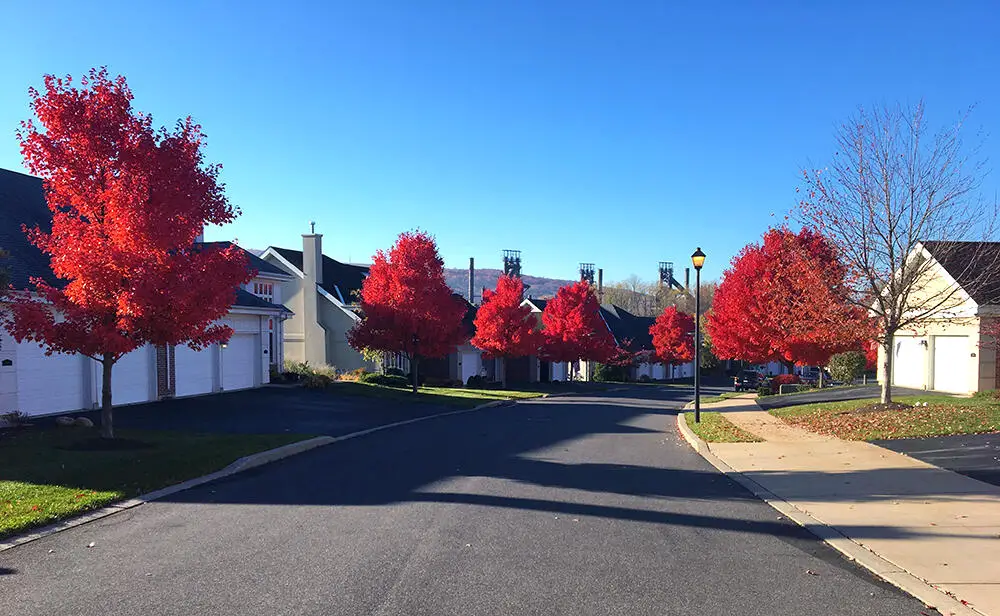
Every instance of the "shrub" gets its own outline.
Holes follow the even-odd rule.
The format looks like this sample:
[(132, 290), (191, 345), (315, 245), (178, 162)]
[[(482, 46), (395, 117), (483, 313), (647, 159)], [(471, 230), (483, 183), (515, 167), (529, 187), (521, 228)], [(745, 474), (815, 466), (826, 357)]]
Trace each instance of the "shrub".
[(470, 388), (484, 389), (488, 381), (485, 376), (475, 375), (471, 375), (467, 381), (466, 386)]
[(22, 411), (16, 410), (0, 414), (0, 424), (4, 424), (8, 426), (18, 426), (25, 425), (28, 421), (28, 415)]
[(652, 380), (650, 376), (646, 374), (644, 374), (639, 377), (638, 381), (642, 383), (648, 383)]
[(772, 395), (772, 391), (770, 386), (763, 385), (758, 387), (757, 392), (758, 396), (768, 396)]
[(366, 376), (373, 373), (363, 368), (358, 368), (348, 372), (341, 373), (337, 378), (341, 381), (355, 382), (360, 380)]
[(404, 377), (407, 375), (400, 368), (392, 367), (385, 370), (385, 374), (391, 376), (399, 376)]
[(331, 377), (325, 374), (307, 374), (302, 377), (303, 386), (312, 389), (325, 389), (334, 381)]
[(607, 364), (602, 364), (598, 363), (595, 367), (593, 375), (593, 380), (599, 382), (623, 382), (627, 380), (627, 372), (625, 368)]
[(367, 373), (359, 378), (358, 381), (367, 384), (391, 387), (400, 388), (405, 388), (410, 387), (411, 383), (406, 377), (395, 375), (372, 373)]
[(860, 376), (866, 370), (867, 360), (865, 354), (859, 351), (851, 351), (833, 355), (830, 359), (828, 367), (831, 376), (834, 380), (846, 383), (851, 383)]
[(423, 384), (434, 387), (450, 387), (454, 381), (452, 379), (445, 377), (441, 377), (432, 376), (425, 378)]
[(286, 372), (301, 375), (311, 374), (312, 370), (307, 362), (297, 362), (290, 360), (285, 360), (284, 368)]
[(771, 377), (769, 382), (770, 388), (770, 393), (774, 394), (778, 392), (781, 385), (799, 384), (802, 383), (801, 377), (799, 375), (791, 374), (784, 374)]
[(978, 391), (973, 394), (973, 398), (978, 399), (995, 400), (1000, 399), (1000, 391), (996, 390), (981, 390), (983, 391)]

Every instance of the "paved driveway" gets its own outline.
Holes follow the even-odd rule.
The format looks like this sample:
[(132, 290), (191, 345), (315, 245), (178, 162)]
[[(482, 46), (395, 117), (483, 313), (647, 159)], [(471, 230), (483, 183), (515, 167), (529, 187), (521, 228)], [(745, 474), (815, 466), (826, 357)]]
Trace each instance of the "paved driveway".
[[(175, 495), (0, 553), (0, 603), (10, 614), (97, 616), (136, 614), (221, 616), (237, 614), (459, 616), (537, 615), (668, 616), (832, 616), (845, 615), (914, 616), (935, 613), (853, 565), (716, 471), (676, 434), (674, 415), (691, 391), (636, 387), (600, 395), (560, 397), (434, 419), (346, 441)], [(882, 532), (869, 524), (865, 533)]]
[(1000, 433), (964, 435), (913, 439), (900, 439), (873, 441), (877, 445), (918, 459), (931, 464), (957, 472), (985, 482), (1000, 486)]
[[(157, 429), (202, 432), (246, 433), (286, 433), (336, 436), (376, 426), (454, 409), (437, 404), (408, 403), (402, 404), (388, 400), (338, 394), (302, 388), (265, 387), (259, 389), (171, 400), (117, 408), (114, 413), (116, 428)], [(99, 411), (86, 414), (99, 424)]]

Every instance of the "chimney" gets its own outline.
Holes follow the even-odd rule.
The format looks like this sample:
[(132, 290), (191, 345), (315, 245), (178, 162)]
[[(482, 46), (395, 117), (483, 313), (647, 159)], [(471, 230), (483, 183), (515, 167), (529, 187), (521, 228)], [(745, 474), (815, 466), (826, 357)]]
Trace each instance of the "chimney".
[(597, 271), (597, 289), (598, 299), (600, 303), (603, 303), (603, 269), (599, 268)]
[(688, 290), (690, 287), (690, 267), (685, 267), (685, 290)]
[(475, 304), (475, 296), (474, 292), (475, 284), (475, 278), (474, 257), (470, 257), (469, 264), (468, 296), (468, 300), (471, 304)]
[(309, 233), (303, 235), (303, 272), (307, 280), (313, 280), (317, 283), (322, 284), (323, 280), (322, 239), (322, 234)]

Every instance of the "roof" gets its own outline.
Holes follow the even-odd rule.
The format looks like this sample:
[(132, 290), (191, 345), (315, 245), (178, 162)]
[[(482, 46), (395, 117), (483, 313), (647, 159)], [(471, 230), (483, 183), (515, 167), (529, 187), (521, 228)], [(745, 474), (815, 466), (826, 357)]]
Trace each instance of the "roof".
[(1000, 242), (925, 241), (921, 243), (934, 258), (978, 305), (991, 305), (1000, 304)]
[[(51, 213), (46, 203), (43, 182), (40, 178), (0, 168), (0, 247), (10, 253), (9, 257), (0, 261), (0, 266), (8, 269), (12, 284), (15, 288), (24, 289), (30, 287), (30, 278), (38, 277), (55, 286), (65, 283), (56, 278), (51, 270), (49, 257), (36, 247), (29, 243), (22, 229), (22, 225), (32, 228), (37, 225), (46, 230), (51, 226)], [(243, 289), (238, 289), (235, 306), (289, 310), (283, 306), (273, 304), (257, 297)], [(285, 275), (283, 271), (246, 250), (241, 248), (247, 256), (251, 266), (261, 271)], [(231, 242), (207, 242), (202, 245), (229, 246)]]
[(216, 246), (221, 248), (225, 248), (231, 246), (235, 246), (244, 252), (251, 268), (262, 274), (276, 275), (286, 278), (290, 278), (289, 274), (280, 268), (261, 258), (251, 250), (244, 249), (228, 241), (217, 241), (213, 242), (201, 242), (205, 246)]
[(6, 268), (10, 275), (10, 282), (17, 288), (27, 288), (31, 277), (39, 277), (54, 285), (59, 284), (51, 270), (49, 257), (28, 242), (26, 235), (22, 230), (22, 225), (32, 228), (36, 226), (46, 229), (50, 228), (51, 214), (46, 203), (42, 179), (9, 170), (0, 169), (0, 247), (9, 253), (9, 257), (0, 261), (0, 267)]
[(539, 310), (544, 311), (548, 300), (544, 299), (538, 299), (529, 297), (527, 300), (529, 302)]
[(649, 330), (655, 321), (654, 317), (637, 316), (618, 306), (611, 304), (603, 304), (600, 309), (603, 317), (616, 341), (620, 346), (627, 340), (631, 341), (630, 350), (635, 351), (653, 349), (652, 337)]
[[(342, 263), (323, 254), (323, 282), (319, 285), (334, 297), (342, 300), (346, 303), (351, 304), (356, 302), (355, 294), (360, 292), (364, 280), (368, 274), (369, 266)], [(303, 271), (303, 255), (302, 251), (271, 246), (270, 248), (300, 271)]]

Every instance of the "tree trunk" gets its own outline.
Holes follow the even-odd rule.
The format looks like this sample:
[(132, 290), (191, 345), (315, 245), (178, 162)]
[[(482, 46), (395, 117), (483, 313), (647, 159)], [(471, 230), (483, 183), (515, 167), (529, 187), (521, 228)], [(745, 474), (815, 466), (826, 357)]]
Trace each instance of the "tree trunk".
[(101, 423), (100, 436), (105, 439), (114, 439), (112, 400), (112, 370), (114, 363), (113, 355), (105, 353), (102, 357), (102, 392)]
[(818, 386), (821, 390), (824, 386), (824, 368), (821, 366), (819, 366)]
[(892, 336), (887, 334), (885, 340), (882, 344), (882, 349), (884, 354), (883, 367), (883, 372), (881, 386), (881, 403), (888, 404), (892, 402), (892, 393), (891, 389), (892, 375)]
[(419, 357), (414, 355), (411, 361), (412, 391), (414, 394), (418, 392), (418, 382), (419, 384), (418, 375)]
[(787, 372), (787, 374), (794, 374), (794, 364), (791, 362), (784, 361), (786, 362), (781, 362), (783, 366)]
[(506, 390), (507, 388), (508, 359), (507, 357), (502, 357), (502, 374), (501, 381), (502, 389)]

